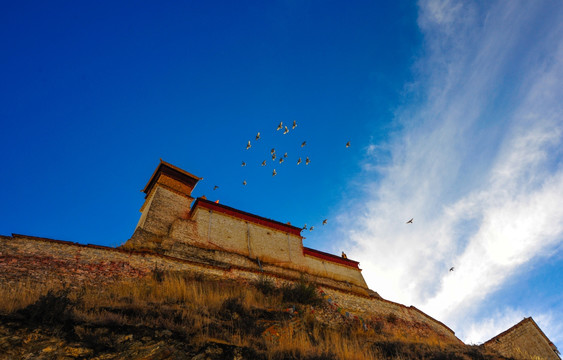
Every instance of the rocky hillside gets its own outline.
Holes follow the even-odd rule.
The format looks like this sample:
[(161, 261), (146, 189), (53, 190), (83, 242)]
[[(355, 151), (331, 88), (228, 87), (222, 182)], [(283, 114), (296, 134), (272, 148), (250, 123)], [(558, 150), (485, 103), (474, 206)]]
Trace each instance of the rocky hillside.
[(103, 283), (62, 284), (59, 280), (45, 278), (40, 282), (23, 277), (20, 281), (0, 284), (0, 359), (271, 359), (503, 359), (498, 355), (485, 352), (481, 347), (450, 343), (424, 329), (413, 329), (413, 325), (399, 318), (391, 316), (362, 319), (346, 317), (326, 300), (317, 286), (303, 279), (299, 282), (277, 286), (265, 278), (253, 283), (221, 280), (156, 271), (142, 278), (129, 278)]

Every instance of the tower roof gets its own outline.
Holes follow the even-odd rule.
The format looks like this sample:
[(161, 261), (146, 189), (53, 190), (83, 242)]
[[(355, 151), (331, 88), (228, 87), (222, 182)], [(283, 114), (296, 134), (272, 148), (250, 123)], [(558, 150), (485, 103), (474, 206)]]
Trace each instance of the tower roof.
[(201, 177), (198, 177), (190, 173), (160, 159), (160, 162), (146, 185), (142, 191), (146, 194), (150, 194), (149, 193), (157, 181), (161, 174), (163, 174), (180, 182), (186, 185), (192, 189), (194, 188), (198, 181), (202, 179)]

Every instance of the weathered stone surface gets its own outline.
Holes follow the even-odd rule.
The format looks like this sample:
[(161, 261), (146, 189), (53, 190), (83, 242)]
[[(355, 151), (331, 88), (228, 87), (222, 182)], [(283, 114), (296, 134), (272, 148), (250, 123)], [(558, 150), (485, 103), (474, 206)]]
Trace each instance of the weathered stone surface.
[(551, 343), (532, 318), (528, 317), (523, 320), (509, 329), (496, 336), (484, 344), (485, 347), (496, 350), (502, 355), (508, 357), (512, 357), (516, 359), (524, 359), (539, 358), (547, 360), (560, 360), (560, 357), (557, 355), (555, 345)]

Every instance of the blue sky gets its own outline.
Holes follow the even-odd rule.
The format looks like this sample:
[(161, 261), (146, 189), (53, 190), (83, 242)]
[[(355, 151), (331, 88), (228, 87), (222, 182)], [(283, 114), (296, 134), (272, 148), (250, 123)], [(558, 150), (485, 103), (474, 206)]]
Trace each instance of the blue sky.
[[(360, 263), (369, 286), (387, 299), (416, 306), (449, 325), (465, 342), (480, 343), (531, 315), (558, 347), (563, 348), (563, 190), (562, 147), (563, 115), (563, 3), (556, 1), (431, 1), (387, 3), (360, 1), (349, 4), (327, 1), (139, 3), (33, 2), (4, 4), (0, 19), (3, 55), (0, 59), (0, 114), (2, 174), (0, 178), (0, 234), (18, 233), (113, 246), (126, 242), (134, 230), (143, 200), (141, 191), (160, 158), (204, 178), (193, 192), (233, 207), (294, 225), (314, 225), (316, 230), (304, 232), (304, 245), (336, 253), (344, 250)], [(280, 121), (289, 126), (295, 119), (298, 126), (287, 134), (275, 130)], [(296, 165), (297, 158), (309, 156), (311, 164)], [(275, 148), (278, 158), (272, 162), (269, 149)], [(285, 151), (289, 157), (281, 164), (277, 161)]]

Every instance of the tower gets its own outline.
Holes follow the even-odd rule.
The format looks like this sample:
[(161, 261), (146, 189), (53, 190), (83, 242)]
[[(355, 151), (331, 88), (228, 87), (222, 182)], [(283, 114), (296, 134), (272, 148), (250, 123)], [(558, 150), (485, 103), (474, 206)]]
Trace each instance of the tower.
[(170, 231), (171, 226), (176, 219), (187, 219), (191, 205), (194, 199), (191, 194), (198, 181), (202, 179), (160, 159), (160, 164), (159, 164), (143, 190), (145, 194), (145, 201), (140, 210), (142, 214), (137, 225), (129, 244), (137, 248), (158, 248), (162, 239), (168, 236)]

